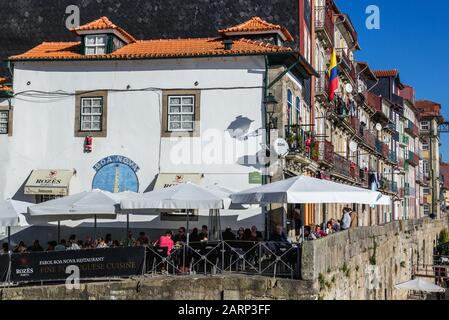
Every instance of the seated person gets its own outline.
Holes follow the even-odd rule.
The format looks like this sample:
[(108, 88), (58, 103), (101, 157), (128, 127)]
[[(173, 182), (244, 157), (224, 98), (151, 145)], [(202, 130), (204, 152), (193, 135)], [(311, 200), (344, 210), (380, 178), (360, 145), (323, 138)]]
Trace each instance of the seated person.
[(261, 232), (257, 230), (257, 227), (253, 225), (251, 228), (251, 240), (254, 241), (262, 241), (263, 239), (262, 233)]
[(287, 237), (284, 232), (283, 229), (283, 227), (277, 224), (275, 232), (273, 232), (270, 236), (270, 241), (277, 242), (288, 242)]
[(173, 239), (173, 240), (175, 243), (182, 242), (186, 242), (187, 240), (186, 233), (186, 229), (184, 227), (180, 227), (178, 230), (178, 234), (175, 235)]
[(9, 252), (9, 247), (8, 242), (7, 244), (6, 242), (2, 244), (2, 248), (0, 252), (0, 254), (8, 254)]
[(209, 234), (207, 225), (203, 225), (202, 228), (200, 235), (199, 234), (200, 241), (208, 241)]
[(39, 240), (36, 240), (34, 241), (32, 246), (28, 248), (28, 251), (33, 252), (40, 252), (44, 251), (42, 247), (39, 242)]
[(60, 244), (56, 245), (55, 247), (55, 251), (65, 251), (66, 249), (66, 241), (65, 239), (61, 239)]
[(139, 241), (141, 245), (148, 245), (150, 241), (148, 236), (144, 233), (146, 232), (140, 232), (137, 241)]
[(223, 241), (234, 241), (236, 240), (236, 236), (235, 235), (232, 231), (231, 227), (228, 226), (222, 234)]
[(157, 245), (161, 248), (167, 248), (167, 254), (170, 255), (170, 253), (174, 246), (174, 243), (172, 239), (172, 232), (168, 230), (169, 231), (166, 231), (165, 235), (161, 236), (157, 242), (154, 244)]
[(189, 237), (189, 241), (192, 242), (198, 242), (200, 241), (200, 237), (198, 233), (198, 229), (196, 228), (195, 227), (192, 231), (192, 232)]

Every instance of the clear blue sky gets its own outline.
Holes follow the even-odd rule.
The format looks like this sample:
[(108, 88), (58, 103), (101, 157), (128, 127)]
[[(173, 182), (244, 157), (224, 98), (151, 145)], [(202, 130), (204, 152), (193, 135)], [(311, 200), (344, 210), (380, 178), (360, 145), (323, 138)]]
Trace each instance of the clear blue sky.
[[(354, 24), (359, 36), (359, 41), (362, 49), (357, 55), (357, 59), (369, 62), (373, 69), (392, 69), (396, 68), (400, 70), (401, 81), (414, 87), (417, 99), (426, 99), (441, 103), (444, 117), (449, 120), (449, 25), (448, 21), (449, 5), (449, 0), (436, 0), (424, 2), (415, 0), (336, 0), (341, 11), (348, 14)], [(364, 24), (368, 16), (365, 12), (368, 5), (377, 5), (380, 10), (380, 30), (368, 30)], [(449, 161), (449, 133), (441, 135), (442, 144), (441, 151), (444, 161)]]

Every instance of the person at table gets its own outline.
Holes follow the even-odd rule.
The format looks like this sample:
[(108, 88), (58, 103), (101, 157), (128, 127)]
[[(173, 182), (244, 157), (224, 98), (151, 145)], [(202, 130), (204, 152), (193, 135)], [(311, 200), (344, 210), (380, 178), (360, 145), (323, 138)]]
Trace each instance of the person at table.
[(61, 239), (59, 244), (55, 246), (55, 251), (65, 251), (66, 249), (66, 241), (65, 239)]
[(172, 232), (169, 230), (168, 229), (165, 233), (165, 235), (161, 236), (157, 242), (154, 244), (162, 248), (167, 248), (167, 255), (170, 255), (172, 248), (173, 250), (174, 244), (174, 243), (172, 239)]
[(181, 243), (179, 242), (185, 243), (187, 240), (186, 233), (186, 229), (184, 227), (180, 227), (178, 230), (178, 233), (174, 236), (173, 241), (176, 243)]
[(6, 242), (2, 244), (2, 248), (0, 252), (0, 254), (8, 254), (9, 252), (9, 247), (8, 242), (7, 244)]
[(20, 241), (18, 245), (14, 248), (13, 252), (16, 253), (22, 253), (27, 251), (27, 247), (25, 243), (22, 241)]
[(150, 240), (148, 236), (147, 236), (145, 232), (140, 232), (139, 235), (138, 239), (136, 240), (140, 242), (140, 245), (147, 246), (149, 244)]
[(107, 233), (104, 240), (107, 246), (110, 247), (111, 247), (113, 242), (112, 240), (112, 236), (109, 232), (108, 235)]
[(33, 252), (40, 252), (44, 251), (42, 247), (39, 242), (39, 240), (35, 240), (33, 243), (33, 245), (28, 248), (28, 251)]
[(228, 226), (222, 234), (223, 241), (234, 241), (236, 240), (236, 236), (235, 235), (232, 231), (231, 227)]
[(237, 240), (242, 241), (244, 241), (244, 233), (245, 229), (242, 227), (241, 226), (238, 230), (237, 235)]
[(277, 225), (275, 230), (270, 236), (270, 241), (277, 242), (288, 242), (287, 236), (286, 235), (283, 230), (283, 227), (279, 225)]
[(351, 210), (347, 207), (343, 209), (343, 215), (341, 221), (342, 221), (341, 226), (341, 230), (347, 230), (350, 228), (352, 219), (350, 214)]
[(208, 230), (208, 226), (207, 225), (203, 225), (201, 231), (199, 235), (200, 241), (208, 241), (209, 234)]
[(254, 224), (251, 228), (251, 241), (262, 241), (263, 239), (262, 233), (259, 231), (255, 225)]
[(191, 233), (189, 237), (189, 241), (192, 242), (198, 242), (200, 241), (200, 237), (198, 231), (198, 229), (196, 228), (194, 228)]
[(133, 246), (135, 241), (134, 237), (133, 239), (132, 231), (130, 230), (129, 230), (125, 239), (122, 240), (122, 245), (125, 246)]
[(247, 227), (244, 231), (244, 233), (243, 240), (246, 241), (251, 241), (251, 230), (248, 228)]

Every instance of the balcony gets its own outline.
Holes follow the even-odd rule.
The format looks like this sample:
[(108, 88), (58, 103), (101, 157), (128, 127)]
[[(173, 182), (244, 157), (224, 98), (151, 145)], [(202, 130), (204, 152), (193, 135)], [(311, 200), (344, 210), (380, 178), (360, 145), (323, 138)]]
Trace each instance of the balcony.
[(328, 101), (329, 93), (329, 75), (327, 71), (321, 71), (317, 73), (319, 73), (320, 77), (316, 77), (316, 91), (316, 98), (321, 102)]
[(356, 78), (356, 72), (353, 64), (347, 52), (347, 49), (341, 48), (337, 48), (336, 51), (337, 56), (339, 61), (339, 65), (342, 72), (341, 71), (340, 75), (344, 76), (347, 80), (353, 82), (351, 83), (355, 84)]
[(363, 136), (363, 131), (362, 131), (360, 126), (360, 122), (359, 118), (355, 117), (351, 117), (350, 120), (350, 124), (351, 126), (354, 130), (357, 136)]
[(357, 164), (353, 162), (350, 162), (350, 177), (357, 182), (361, 181), (360, 180), (359, 174), (360, 174), (359, 168)]
[(382, 156), (386, 159), (388, 159), (389, 151), (390, 153), (389, 146), (387, 144), (383, 143), (382, 146)]
[(320, 141), (315, 144), (312, 153), (312, 159), (317, 162), (321, 165), (329, 166), (330, 167), (334, 165), (334, 147), (332, 143), (328, 141)]
[(409, 151), (407, 159), (406, 159), (407, 161), (410, 165), (415, 167), (419, 165), (419, 160), (420, 160), (419, 156), (415, 153), (411, 151)]
[(363, 130), (363, 141), (365, 144), (366, 145), (373, 150), (376, 150), (375, 140), (376, 140), (375, 136), (368, 130), (364, 129), (366, 130)]
[(342, 156), (336, 153), (334, 153), (334, 172), (340, 175), (347, 177), (351, 177), (350, 172), (350, 170), (351, 162)]
[(421, 185), (425, 184), (425, 181), (423, 172), (420, 170), (419, 170), (416, 175), (416, 179), (415, 177), (416, 183), (417, 183)]
[(334, 29), (333, 12), (331, 6), (327, 5), (328, 6), (315, 6), (315, 27), (317, 38), (323, 41), (325, 49), (333, 47), (334, 43)]
[(414, 138), (415, 138), (419, 136), (419, 130), (418, 126), (415, 125), (412, 121), (408, 120), (407, 119), (404, 127), (404, 131), (406, 132)]
[(285, 134), (286, 140), (290, 148), (290, 154), (295, 155), (301, 155), (310, 158), (311, 153), (312, 135), (310, 132), (305, 131), (298, 126), (294, 125), (289, 126), (285, 126)]
[(365, 95), (366, 103), (371, 107), (372, 107), (375, 112), (381, 114), (384, 119), (388, 120), (388, 116), (383, 113), (382, 104), (382, 97), (380, 97), (370, 92), (366, 92)]
[(363, 169), (360, 168), (359, 171), (359, 180), (361, 183), (363, 187), (367, 188), (369, 187), (368, 182), (368, 172)]
[(398, 161), (396, 152), (392, 151), (390, 151), (388, 156), (388, 160), (393, 163), (397, 163)]

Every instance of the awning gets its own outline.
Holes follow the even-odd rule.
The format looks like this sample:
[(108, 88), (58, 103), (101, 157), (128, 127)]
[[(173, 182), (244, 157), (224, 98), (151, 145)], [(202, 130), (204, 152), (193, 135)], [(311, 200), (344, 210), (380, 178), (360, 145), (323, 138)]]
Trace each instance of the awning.
[(170, 174), (162, 173), (158, 175), (156, 183), (154, 189), (155, 190), (161, 189), (174, 186), (183, 183), (187, 182), (191, 182), (197, 184), (199, 184), (201, 179), (202, 174)]
[(30, 195), (52, 195), (67, 196), (69, 193), (69, 189), (70, 181), (73, 175), (73, 170), (33, 170), (24, 188), (25, 192), (23, 193)]

